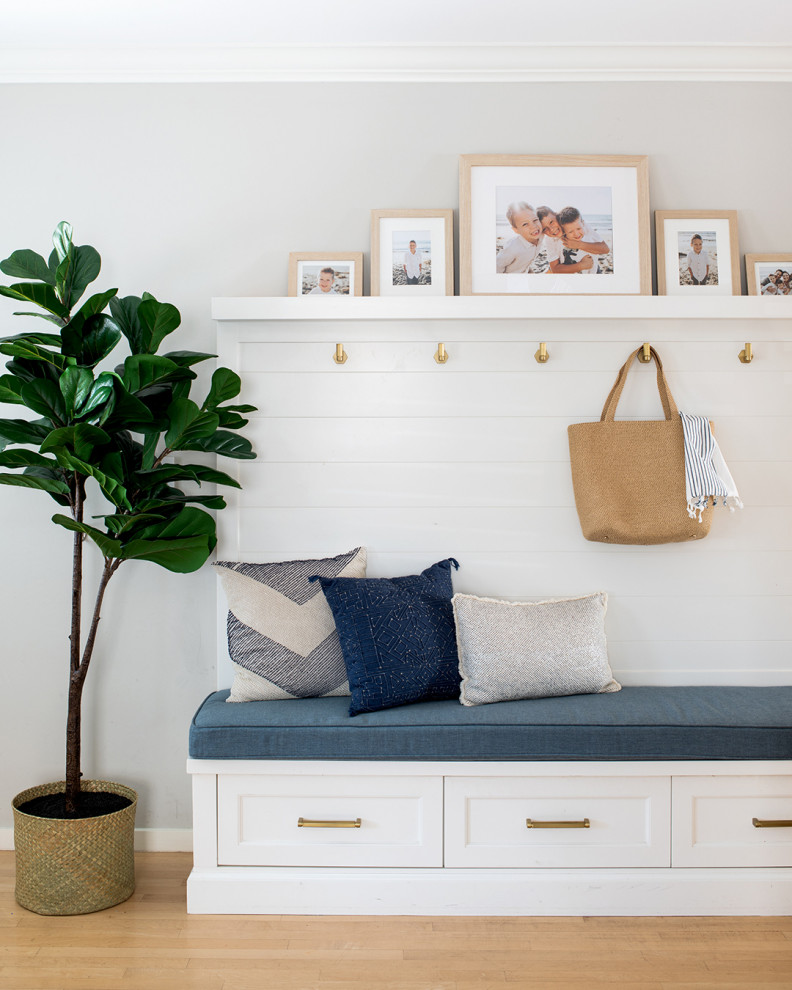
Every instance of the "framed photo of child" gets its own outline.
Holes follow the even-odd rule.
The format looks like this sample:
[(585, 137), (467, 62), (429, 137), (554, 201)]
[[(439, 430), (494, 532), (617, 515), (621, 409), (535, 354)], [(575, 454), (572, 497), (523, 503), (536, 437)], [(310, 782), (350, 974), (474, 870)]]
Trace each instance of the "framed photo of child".
[(313, 296), (338, 297), (361, 296), (363, 289), (363, 252), (322, 253), (312, 252), (291, 252), (289, 256), (289, 268), (288, 291), (289, 296)]
[(792, 296), (792, 254), (788, 253), (783, 254), (746, 254), (745, 259), (748, 294), (765, 296), (788, 295)]
[(454, 294), (453, 241), (453, 209), (378, 209), (371, 212), (371, 296), (445, 296)]
[(658, 295), (680, 295), (700, 297), (718, 295), (741, 295), (741, 289), (737, 221), (737, 211), (655, 211), (657, 255)]
[(648, 159), (644, 156), (463, 155), (460, 159), (461, 295), (526, 294), (651, 294), (651, 256), (648, 187)]

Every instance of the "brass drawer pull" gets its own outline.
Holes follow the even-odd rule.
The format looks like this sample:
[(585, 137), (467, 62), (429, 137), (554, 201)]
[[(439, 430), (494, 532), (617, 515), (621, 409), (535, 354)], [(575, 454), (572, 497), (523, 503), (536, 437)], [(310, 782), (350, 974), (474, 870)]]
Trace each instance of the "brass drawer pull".
[(773, 828), (777, 827), (786, 828), (792, 828), (792, 820), (761, 820), (754, 817), (752, 821), (753, 826), (757, 828)]
[(357, 818), (354, 820), (310, 820), (299, 817), (297, 823), (297, 827), (327, 828), (361, 828), (361, 819)]
[(590, 821), (587, 817), (580, 821), (537, 821), (530, 819), (526, 819), (526, 828), (540, 828), (551, 829), (590, 828)]

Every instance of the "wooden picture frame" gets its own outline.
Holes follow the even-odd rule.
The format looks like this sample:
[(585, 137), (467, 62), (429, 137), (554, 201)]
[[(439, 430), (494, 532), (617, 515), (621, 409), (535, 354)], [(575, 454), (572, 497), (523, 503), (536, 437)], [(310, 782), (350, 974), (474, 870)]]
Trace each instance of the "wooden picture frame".
[[(740, 260), (738, 242), (737, 210), (707, 210), (701, 211), (665, 210), (655, 212), (655, 228), (659, 295), (680, 295), (700, 298), (715, 295), (741, 295)], [(699, 251), (694, 250), (694, 239), (700, 240)], [(703, 281), (697, 280), (694, 270), (703, 277)], [(701, 255), (706, 255), (706, 265)]]
[[(792, 253), (772, 253), (768, 254), (745, 254), (746, 277), (748, 294), (765, 296), (784, 295), (792, 296)], [(778, 274), (780, 270), (782, 277), (779, 284)], [(774, 289), (769, 288), (771, 284), (777, 287)]]
[[(462, 295), (538, 295), (652, 294), (650, 223), (647, 156), (461, 155), (460, 160), (460, 278)], [(556, 224), (559, 213), (565, 221), (566, 231)], [(594, 251), (571, 245), (589, 245)], [(539, 223), (539, 235), (531, 213)], [(539, 219), (536, 211), (546, 210)]]
[[(333, 296), (361, 296), (363, 292), (363, 252), (290, 252), (289, 257), (288, 296), (318, 295)], [(331, 271), (333, 277), (329, 289), (325, 288), (329, 279), (323, 274)]]
[(378, 209), (371, 212), (371, 295), (424, 297), (454, 295), (453, 209)]

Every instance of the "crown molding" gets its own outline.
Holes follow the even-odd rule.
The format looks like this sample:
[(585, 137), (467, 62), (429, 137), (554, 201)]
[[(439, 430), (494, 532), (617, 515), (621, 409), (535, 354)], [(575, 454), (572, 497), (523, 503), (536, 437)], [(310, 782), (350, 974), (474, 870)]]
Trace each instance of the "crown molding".
[(326, 82), (512, 82), (649, 81), (792, 82), (792, 45), (780, 44), (583, 45), (449, 44), (298, 45), (161, 47), (95, 47), (52, 49), (0, 46), (0, 83)]

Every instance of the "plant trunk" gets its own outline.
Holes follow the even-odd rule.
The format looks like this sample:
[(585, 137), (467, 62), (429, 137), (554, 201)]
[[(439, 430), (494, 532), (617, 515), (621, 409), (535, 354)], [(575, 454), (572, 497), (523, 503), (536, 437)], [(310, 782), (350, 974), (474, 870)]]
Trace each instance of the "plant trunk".
[[(75, 816), (80, 793), (81, 767), (81, 709), (83, 688), (93, 652), (103, 599), (107, 583), (120, 564), (120, 560), (105, 558), (90, 628), (84, 649), (81, 657), (81, 616), (83, 573), (82, 562), (84, 535), (75, 532), (73, 550), (72, 614), (70, 642), (70, 670), (67, 711), (65, 805), (66, 818)], [(85, 492), (83, 478), (76, 474), (73, 504), (73, 519), (82, 523)]]
[[(80, 792), (81, 762), (81, 703), (82, 689), (78, 676), (80, 664), (82, 584), (83, 578), (83, 534), (75, 531), (73, 539), (73, 568), (70, 649), (70, 665), (67, 710), (65, 811), (67, 816), (74, 816), (76, 809), (76, 802)], [(82, 478), (75, 472), (72, 514), (77, 523), (83, 521), (84, 483)]]
[(84, 680), (72, 673), (69, 684), (68, 697), (67, 725), (66, 764), (65, 810), (66, 817), (72, 817), (76, 814), (77, 804), (80, 792), (81, 770), (80, 766), (81, 756), (81, 713), (82, 687)]
[(91, 625), (81, 660), (77, 669), (71, 672), (69, 688), (67, 724), (66, 800), (66, 817), (74, 814), (77, 800), (80, 792), (81, 712), (82, 692), (93, 652), (103, 599), (107, 584), (121, 563), (120, 559), (105, 558), (104, 566), (95, 603)]

